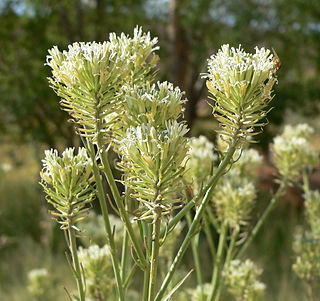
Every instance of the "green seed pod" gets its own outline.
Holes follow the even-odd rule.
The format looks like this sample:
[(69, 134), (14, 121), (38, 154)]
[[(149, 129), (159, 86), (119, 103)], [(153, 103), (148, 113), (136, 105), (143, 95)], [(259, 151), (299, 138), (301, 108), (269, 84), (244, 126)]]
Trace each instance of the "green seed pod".
[(43, 161), (43, 168), (40, 174), (41, 176), (41, 184), (45, 191), (47, 200), (56, 210), (51, 212), (60, 224), (62, 229), (66, 229), (86, 217), (89, 209), (87, 205), (92, 201), (95, 195), (94, 191), (92, 187), (93, 177), (91, 176), (92, 164), (84, 148), (79, 148), (77, 156), (74, 153), (74, 148), (68, 148), (63, 152), (61, 157), (59, 157), (57, 150), (50, 150), (45, 151), (45, 158)]

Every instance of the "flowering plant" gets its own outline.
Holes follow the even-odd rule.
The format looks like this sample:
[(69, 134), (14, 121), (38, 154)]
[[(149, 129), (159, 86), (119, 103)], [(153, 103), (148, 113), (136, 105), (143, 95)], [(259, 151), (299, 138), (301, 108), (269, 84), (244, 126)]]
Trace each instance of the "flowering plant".
[[(127, 300), (134, 296), (145, 301), (171, 300), (174, 294), (188, 296), (196, 300), (220, 300), (227, 289), (239, 300), (256, 300), (265, 287), (257, 279), (262, 271), (249, 260), (240, 260), (283, 193), (287, 183), (296, 183), (304, 169), (313, 166), (317, 157), (305, 140), (310, 131), (306, 126), (286, 129), (282, 137), (275, 138), (272, 149), (280, 186), (256, 224), (252, 226), (251, 213), (256, 201), (256, 177), (262, 158), (257, 151), (247, 148), (253, 137), (263, 128), (269, 110), (268, 105), (273, 98), (272, 89), (277, 80), (276, 73), (279, 65), (269, 50), (256, 48), (254, 54), (245, 52), (241, 46), (235, 48), (225, 45), (208, 60), (207, 86), (212, 98), (213, 115), (219, 123), (219, 140), (216, 146), (204, 137), (187, 138), (188, 128), (183, 119), (183, 105), (187, 101), (180, 89), (167, 82), (155, 82), (157, 40), (136, 27), (133, 37), (111, 34), (108, 43), (75, 43), (62, 53), (56, 46), (48, 51), (47, 64), (52, 70), (50, 85), (61, 99), (61, 107), (69, 113), (84, 146), (75, 156), (73, 149), (67, 149), (60, 158), (55, 150), (46, 151), (41, 178), (48, 201), (55, 209), (53, 213), (63, 229), (68, 232), (69, 261), (77, 282), (78, 300), (109, 300), (111, 288), (116, 287), (116, 292), (111, 298)], [(193, 270), (177, 278), (179, 265), (190, 244), (192, 249), (198, 285), (196, 289), (179, 293), (179, 289)], [(204, 283), (199, 251), (200, 231), (204, 232), (212, 259), (211, 283)], [(98, 227), (91, 224), (93, 220), (104, 225), (105, 241), (101, 237), (101, 231), (92, 236), (100, 245), (93, 245), (82, 239), (88, 249), (77, 248), (76, 236)], [(120, 179), (114, 179), (107, 152), (111, 147), (117, 155), (117, 167), (123, 172)], [(116, 223), (109, 212), (102, 174), (106, 178), (112, 194), (111, 204), (118, 216)], [(140, 269), (144, 276), (143, 284), (136, 293), (128, 287)], [(103, 216), (88, 215), (90, 204), (97, 197)], [(311, 229), (318, 228), (318, 222), (313, 219)], [(315, 208), (311, 201), (308, 208)], [(179, 222), (185, 217), (186, 223)], [(112, 269), (114, 277), (109, 277)], [(181, 245), (174, 242), (182, 240)]]

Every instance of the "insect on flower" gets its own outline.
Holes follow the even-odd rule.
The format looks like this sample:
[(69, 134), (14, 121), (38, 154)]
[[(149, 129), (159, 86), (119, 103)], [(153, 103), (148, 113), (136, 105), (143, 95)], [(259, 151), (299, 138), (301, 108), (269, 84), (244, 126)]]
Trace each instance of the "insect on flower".
[(272, 59), (273, 60), (275, 64), (275, 67), (278, 71), (281, 67), (281, 65), (282, 65), (280, 60), (274, 48), (272, 48), (272, 49), (274, 56)]

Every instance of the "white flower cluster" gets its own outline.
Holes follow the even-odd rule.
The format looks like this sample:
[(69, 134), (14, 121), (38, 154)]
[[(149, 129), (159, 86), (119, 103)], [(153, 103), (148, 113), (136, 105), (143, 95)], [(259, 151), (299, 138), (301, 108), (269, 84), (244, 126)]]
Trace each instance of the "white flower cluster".
[(227, 44), (221, 46), (221, 48), (217, 54), (211, 56), (208, 62), (209, 72), (208, 76), (213, 86), (218, 90), (223, 91), (227, 88), (236, 87), (245, 87), (244, 90), (251, 82), (253, 86), (258, 83), (263, 83), (272, 74), (275, 67), (274, 65), (273, 56), (270, 52), (271, 51), (264, 48), (259, 49), (257, 46), (254, 54), (246, 53), (242, 48), (240, 44), (238, 48), (231, 47)]
[(317, 163), (317, 159), (318, 155), (312, 148), (309, 141), (311, 133), (314, 132), (312, 128), (305, 124), (295, 126), (286, 126), (284, 130), (282, 135), (275, 137), (272, 149), (274, 162), (278, 170), (280, 175), (287, 178), (292, 181), (296, 181), (298, 180), (303, 169), (307, 167), (311, 168)]
[(320, 280), (320, 250), (319, 237), (315, 236), (313, 232), (307, 231), (303, 232), (301, 228), (297, 228), (294, 240), (293, 247), (294, 252), (296, 256), (295, 262), (293, 265), (293, 269), (299, 278), (303, 279), (307, 283), (318, 283)]
[(101, 248), (97, 245), (93, 245), (86, 249), (81, 247), (79, 247), (78, 253), (79, 259), (85, 267), (91, 266), (92, 264), (102, 260), (103, 261), (110, 256), (110, 251), (108, 246), (106, 244), (105, 246)]
[(77, 156), (74, 154), (75, 148), (68, 148), (63, 152), (61, 158), (58, 154), (58, 151), (54, 149), (48, 150), (45, 151), (45, 157), (42, 161), (43, 165), (43, 169), (41, 173), (42, 179), (47, 183), (52, 185), (58, 182), (62, 183), (62, 184), (66, 190), (73, 183), (77, 183), (80, 177), (82, 182), (82, 177), (84, 177), (84, 181), (86, 181), (91, 173), (92, 169), (92, 163), (88, 156), (85, 148), (79, 147)]
[(122, 120), (126, 122), (125, 127), (134, 126), (138, 126), (142, 124), (150, 124), (154, 126), (160, 126), (164, 127), (167, 120), (171, 119), (175, 120), (179, 118), (183, 109), (183, 105), (187, 100), (183, 98), (183, 93), (178, 87), (174, 87), (172, 83), (166, 82), (158, 82), (155, 84), (151, 84), (147, 83), (146, 85), (141, 87), (134, 85), (132, 86), (128, 85), (123, 87), (122, 90), (124, 94), (124, 111)]
[(49, 50), (49, 54), (47, 57), (47, 65), (51, 67), (55, 82), (63, 83), (67, 86), (78, 86), (87, 85), (88, 90), (96, 90), (99, 84), (102, 85), (108, 80), (112, 80), (109, 75), (113, 75), (116, 70), (118, 75), (123, 75), (128, 71), (128, 67), (132, 64), (139, 66), (153, 50), (159, 49), (155, 45), (157, 42), (157, 38), (151, 38), (149, 33), (143, 33), (141, 28), (136, 27), (134, 31), (134, 35), (132, 39), (122, 33), (118, 38), (115, 33), (111, 33), (109, 37), (109, 41), (101, 43), (93, 42), (77, 42), (68, 46), (68, 51), (64, 50), (62, 53), (56, 46)]
[(78, 251), (79, 260), (83, 266), (86, 282), (86, 293), (88, 297), (94, 298), (97, 296), (101, 296), (103, 300), (106, 300), (112, 293), (115, 285), (115, 281), (113, 277), (111, 261), (110, 252), (109, 247), (106, 245), (101, 248), (97, 245), (93, 245), (86, 249), (80, 247)]
[(34, 269), (28, 272), (28, 290), (31, 295), (36, 298), (41, 298), (45, 296), (45, 294), (49, 288), (50, 284), (49, 274), (46, 268), (41, 268), (39, 269)]
[(249, 218), (254, 204), (254, 200), (256, 196), (256, 190), (253, 183), (245, 177), (241, 175), (239, 170), (234, 169), (231, 174), (227, 174), (223, 177), (221, 182), (217, 185), (213, 200), (217, 210), (217, 216), (220, 221), (228, 220), (231, 227), (235, 227), (243, 225), (246, 225)]
[(265, 289), (265, 285), (261, 282), (257, 280), (263, 271), (250, 260), (248, 259), (243, 262), (239, 260), (232, 260), (227, 268), (224, 270), (223, 275), (228, 289), (235, 297), (240, 298), (245, 301), (257, 300), (262, 294)]
[(254, 54), (246, 53), (241, 47), (235, 48), (226, 44), (221, 47), (217, 54), (211, 56), (208, 61), (207, 87), (213, 96), (213, 114), (217, 119), (221, 126), (219, 133), (228, 144), (241, 144), (249, 140), (254, 133), (255, 128), (263, 126), (266, 123), (261, 121), (268, 113), (267, 106), (271, 99), (272, 88), (276, 81), (275, 73), (278, 67), (270, 51), (263, 48), (260, 49), (256, 47)]
[(204, 283), (202, 289), (200, 285), (199, 285), (194, 289), (189, 289), (188, 288), (187, 293), (192, 301), (199, 301), (203, 300), (202, 297), (202, 291), (203, 289), (204, 296), (205, 298), (209, 298), (211, 291), (212, 286), (211, 283)]
[(122, 161), (119, 165), (123, 168), (127, 176), (124, 183), (133, 190), (131, 196), (140, 201), (145, 207), (144, 218), (148, 220), (155, 207), (161, 208), (162, 214), (168, 214), (178, 200), (172, 198), (172, 194), (176, 193), (179, 189), (179, 184), (184, 170), (182, 164), (187, 152), (186, 138), (184, 136), (188, 131), (187, 126), (176, 121), (165, 122), (165, 129), (161, 129), (161, 127), (157, 129), (149, 124), (128, 128), (126, 137), (118, 142), (120, 146), (119, 150), (122, 155)]
[(191, 184), (195, 194), (199, 192), (200, 189), (213, 171), (214, 163), (215, 160), (216, 162), (217, 156), (214, 152), (214, 144), (207, 139), (206, 137), (201, 135), (202, 136), (189, 138), (188, 141), (189, 148), (186, 166), (186, 170), (185, 177), (187, 181)]
[(92, 164), (91, 159), (89, 159), (85, 148), (79, 148), (77, 156), (74, 152), (74, 148), (67, 148), (60, 157), (57, 151), (52, 149), (45, 151), (45, 158), (42, 160), (43, 164), (43, 168), (40, 174), (42, 180), (41, 183), (47, 195), (47, 201), (52, 204), (56, 211), (51, 213), (56, 217), (58, 217), (58, 221), (62, 224), (62, 228), (65, 229), (69, 227), (70, 223), (74, 226), (75, 222), (82, 220), (86, 215), (89, 209), (86, 205), (92, 201), (94, 197), (93, 189), (91, 185), (93, 181), (92, 172)]
[(246, 179), (254, 181), (253, 180), (257, 179), (257, 172), (261, 165), (263, 160), (263, 158), (256, 149), (244, 149), (241, 151), (237, 150), (235, 153), (234, 158), (238, 159), (234, 164), (231, 170), (230, 171), (230, 176), (236, 170), (240, 171), (240, 176), (243, 177), (248, 178)]

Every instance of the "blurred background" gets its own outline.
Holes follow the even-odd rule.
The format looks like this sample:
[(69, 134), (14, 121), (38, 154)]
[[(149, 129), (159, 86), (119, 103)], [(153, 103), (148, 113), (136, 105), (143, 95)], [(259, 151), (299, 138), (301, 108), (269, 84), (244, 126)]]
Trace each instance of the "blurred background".
[[(0, 0), (0, 7), (0, 300), (31, 300), (26, 290), (26, 276), (29, 269), (54, 266), (58, 300), (68, 300), (62, 286), (74, 285), (63, 254), (65, 248), (63, 235), (49, 221), (45, 201), (38, 184), (40, 164), (44, 149), (55, 148), (62, 150), (66, 147), (80, 144), (68, 120), (68, 115), (59, 109), (59, 99), (48, 86), (47, 78), (51, 72), (45, 65), (47, 50), (56, 44), (62, 50), (75, 41), (106, 41), (110, 32), (132, 34), (134, 26), (139, 25), (159, 38), (160, 51), (159, 79), (170, 81), (184, 90), (189, 101), (186, 108), (185, 117), (190, 127), (192, 136), (203, 134), (213, 140), (216, 126), (206, 101), (207, 91), (201, 73), (206, 73), (206, 59), (226, 42), (235, 47), (240, 44), (248, 51), (252, 51), (255, 46), (274, 48), (281, 60), (282, 66), (278, 73), (279, 84), (275, 88), (275, 98), (272, 103), (273, 109), (268, 116), (269, 124), (258, 138), (260, 144), (254, 145), (266, 158), (265, 168), (261, 172), (262, 200), (257, 209), (257, 216), (264, 207), (270, 191), (274, 188), (273, 171), (268, 162), (268, 146), (285, 123), (307, 122), (320, 131), (320, 1), (315, 0), (103, 0)], [(271, 217), (250, 251), (250, 255), (261, 263), (265, 270), (264, 280), (268, 287), (266, 300), (301, 300), (299, 282), (291, 270), (292, 258), (291, 243), (295, 225), (303, 220), (303, 204), (300, 190), (291, 189), (284, 200)], [(318, 184), (316, 173), (311, 180), (314, 189)], [(320, 140), (315, 136), (315, 145)]]

